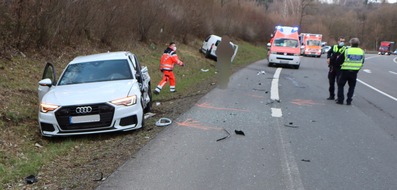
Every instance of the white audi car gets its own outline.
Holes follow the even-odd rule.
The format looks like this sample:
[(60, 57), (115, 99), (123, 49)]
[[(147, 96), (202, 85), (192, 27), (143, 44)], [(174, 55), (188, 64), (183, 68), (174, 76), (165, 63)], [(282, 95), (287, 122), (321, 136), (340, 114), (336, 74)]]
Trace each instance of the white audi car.
[(50, 62), (45, 67), (42, 79), (39, 83), (38, 93), (39, 97), (39, 113), (38, 115), (39, 127), (42, 136), (50, 137), (57, 136), (64, 136), (133, 130), (143, 127), (144, 119), (144, 113), (150, 111), (152, 103), (150, 78), (147, 67), (142, 67), (135, 55), (129, 52), (112, 52), (106, 53), (77, 57), (70, 62), (64, 70), (57, 82), (54, 67)]

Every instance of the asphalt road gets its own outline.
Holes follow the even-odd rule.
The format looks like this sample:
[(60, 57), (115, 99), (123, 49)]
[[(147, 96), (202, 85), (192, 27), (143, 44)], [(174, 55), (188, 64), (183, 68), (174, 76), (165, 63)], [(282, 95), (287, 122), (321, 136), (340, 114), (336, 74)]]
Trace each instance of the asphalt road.
[[(234, 74), (231, 78), (227, 89), (214, 89), (200, 100), (196, 105), (176, 120), (102, 183), (97, 189), (212, 189), (300, 189), (397, 189), (397, 182), (394, 178), (397, 170), (397, 144), (396, 140), (397, 130), (396, 118), (397, 90), (394, 85), (397, 81), (397, 60), (392, 56), (367, 55), (366, 64), (360, 73), (352, 105), (337, 105), (334, 101), (326, 100), (328, 93), (327, 68), (324, 56), (320, 58), (303, 57), (300, 69), (268, 67), (265, 60), (254, 63)], [(237, 134), (235, 130), (242, 131), (245, 135)]]

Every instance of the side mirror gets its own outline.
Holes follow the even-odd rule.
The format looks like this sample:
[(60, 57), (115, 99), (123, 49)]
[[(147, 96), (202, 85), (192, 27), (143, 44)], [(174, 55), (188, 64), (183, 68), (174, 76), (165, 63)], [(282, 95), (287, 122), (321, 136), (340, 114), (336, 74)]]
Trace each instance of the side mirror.
[(267, 43), (267, 47), (270, 48), (271, 44), (272, 43)]
[(47, 78), (46, 79), (40, 80), (39, 83), (40, 86), (44, 86), (51, 87), (53, 85), (51, 79)]

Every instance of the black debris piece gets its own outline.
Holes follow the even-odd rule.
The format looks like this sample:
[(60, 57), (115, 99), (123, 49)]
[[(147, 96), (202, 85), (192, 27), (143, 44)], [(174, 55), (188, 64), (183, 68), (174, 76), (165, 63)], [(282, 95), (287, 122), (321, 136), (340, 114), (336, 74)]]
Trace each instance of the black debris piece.
[(229, 137), (230, 137), (230, 133), (225, 129), (223, 127), (223, 129), (227, 134), (227, 136), (221, 138), (216, 140), (216, 141), (220, 141), (225, 139)]
[(293, 124), (293, 122), (289, 122), (289, 123), (284, 125), (284, 126), (294, 128), (298, 128), (298, 126)]
[(237, 135), (241, 135), (245, 136), (244, 132), (240, 130), (235, 130), (235, 132)]
[(37, 182), (38, 181), (36, 177), (33, 175), (29, 175), (31, 176), (27, 176), (25, 179), (26, 183), (28, 184), (32, 184)]
[(310, 162), (310, 160), (304, 159), (303, 159), (300, 161), (306, 162)]
[[(98, 173), (95, 175), (98, 177), (94, 177), (97, 178), (92, 181), (102, 181), (104, 179), (103, 176), (103, 172)], [(99, 174), (100, 175), (98, 175), (98, 174)]]

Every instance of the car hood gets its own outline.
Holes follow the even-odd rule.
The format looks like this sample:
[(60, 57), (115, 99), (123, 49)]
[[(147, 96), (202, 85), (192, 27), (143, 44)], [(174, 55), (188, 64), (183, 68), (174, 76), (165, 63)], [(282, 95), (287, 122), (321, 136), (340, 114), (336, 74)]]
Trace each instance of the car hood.
[(135, 85), (137, 89), (139, 84), (134, 80), (121, 80), (119, 81), (99, 82), (69, 85), (55, 86), (47, 93), (43, 96), (42, 102), (45, 103), (57, 105), (73, 105), (84, 104), (97, 103), (108, 102), (120, 98), (126, 97)]

